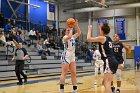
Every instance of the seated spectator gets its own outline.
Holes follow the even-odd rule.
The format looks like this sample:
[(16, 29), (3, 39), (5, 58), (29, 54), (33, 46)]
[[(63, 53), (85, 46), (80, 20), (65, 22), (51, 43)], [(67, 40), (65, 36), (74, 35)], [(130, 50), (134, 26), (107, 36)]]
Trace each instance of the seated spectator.
[(5, 45), (6, 43), (6, 39), (3, 32), (1, 30), (0, 33), (0, 44)]
[(33, 39), (34, 41), (37, 37), (36, 38), (36, 33), (34, 29), (32, 31), (31, 29), (29, 33), (30, 43), (31, 41), (33, 45)]
[(11, 30), (12, 29), (10, 24), (5, 25), (5, 29), (4, 27), (5, 34), (8, 34)]
[(15, 38), (16, 42), (19, 42), (17, 43), (22, 42), (24, 41), (22, 40), (19, 32), (16, 32), (16, 40)]
[(32, 40), (36, 38), (36, 33), (34, 29), (32, 30), (30, 30), (29, 35), (30, 39)]
[(0, 44), (2, 44), (4, 46), (10, 45), (11, 46), (15, 46), (15, 43), (12, 41), (10, 41), (6, 42), (6, 39), (3, 32), (0, 32)]
[(41, 39), (41, 34), (37, 29), (36, 34), (36, 39), (39, 40)]
[(50, 47), (52, 47), (54, 49), (58, 49), (58, 48), (53, 40), (51, 40), (50, 43)]
[(44, 46), (45, 44), (48, 49), (50, 47), (49, 38), (49, 37), (44, 40)]
[(28, 44), (26, 39), (25, 38), (25, 33), (27, 33), (23, 30), (20, 35), (21, 38), (23, 42), (23, 44), (27, 45)]
[(46, 51), (50, 57), (50, 51), (49, 50), (44, 48), (43, 44), (40, 40), (37, 44), (37, 49), (40, 56), (45, 55), (46, 57)]

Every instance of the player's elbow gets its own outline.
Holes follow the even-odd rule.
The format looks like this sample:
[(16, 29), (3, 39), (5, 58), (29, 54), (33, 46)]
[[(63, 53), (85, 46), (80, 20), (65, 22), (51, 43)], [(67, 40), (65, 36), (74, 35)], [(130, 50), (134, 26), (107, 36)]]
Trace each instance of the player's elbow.
[(81, 31), (79, 31), (78, 33), (79, 37), (81, 35)]

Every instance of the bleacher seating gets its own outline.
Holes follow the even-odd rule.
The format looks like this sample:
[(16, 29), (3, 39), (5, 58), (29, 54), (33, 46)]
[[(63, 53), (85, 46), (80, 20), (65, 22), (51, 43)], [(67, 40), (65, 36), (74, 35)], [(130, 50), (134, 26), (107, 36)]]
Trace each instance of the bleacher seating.
[[(29, 50), (28, 51), (28, 52), (32, 59), (31, 63), (29, 63), (25, 62), (25, 70), (24, 70), (25, 72), (28, 76), (33, 75), (37, 76), (40, 75), (56, 73), (56, 74), (61, 73), (61, 62), (60, 57), (63, 50), (59, 50), (58, 52), (58, 50), (50, 49), (50, 51), (52, 55), (50, 56), (46, 56), (47, 58), (47, 60), (42, 60), (41, 58), (36, 51), (36, 49), (30, 49), (30, 47), (25, 49)], [(0, 63), (0, 80), (11, 79), (16, 79), (14, 70), (15, 68), (15, 62), (11, 62), (10, 60), (2, 60)], [(84, 60), (78, 60), (77, 63), (77, 71), (92, 70), (93, 72), (93, 66), (91, 66), (91, 63), (85, 63)], [(3, 47), (2, 51), (0, 48), (0, 52), (1, 56), (0, 57), (6, 55), (6, 48), (5, 51)], [(8, 55), (8, 59), (10, 59), (14, 53), (10, 53), (9, 51)], [(59, 58), (59, 59), (57, 58), (58, 56)], [(58, 55), (59, 52), (59, 57)], [(31, 48), (33, 48), (32, 46)]]

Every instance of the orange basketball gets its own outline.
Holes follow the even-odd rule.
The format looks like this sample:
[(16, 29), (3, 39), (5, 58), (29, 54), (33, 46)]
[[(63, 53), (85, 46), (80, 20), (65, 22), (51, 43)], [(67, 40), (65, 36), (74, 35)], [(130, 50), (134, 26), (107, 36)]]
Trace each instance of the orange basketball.
[(75, 19), (71, 18), (69, 18), (66, 22), (67, 26), (71, 28), (73, 28), (75, 25), (75, 21), (76, 23)]

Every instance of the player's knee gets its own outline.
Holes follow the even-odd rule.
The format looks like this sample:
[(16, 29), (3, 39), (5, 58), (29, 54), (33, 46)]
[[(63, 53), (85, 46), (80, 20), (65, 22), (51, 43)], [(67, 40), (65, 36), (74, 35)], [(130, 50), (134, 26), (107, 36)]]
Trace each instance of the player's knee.
[(61, 75), (62, 78), (65, 78), (67, 74), (66, 72), (63, 72)]
[(117, 81), (121, 81), (122, 80), (122, 76), (120, 75), (122, 75), (122, 71), (119, 69), (117, 69), (117, 74), (116, 72), (117, 80)]
[(75, 77), (76, 75), (76, 71), (71, 71), (71, 76)]

